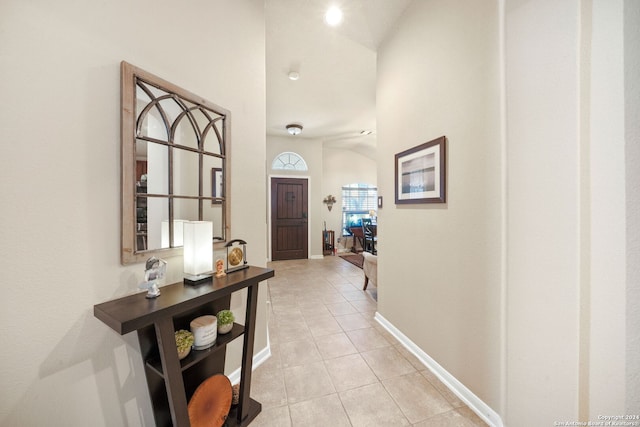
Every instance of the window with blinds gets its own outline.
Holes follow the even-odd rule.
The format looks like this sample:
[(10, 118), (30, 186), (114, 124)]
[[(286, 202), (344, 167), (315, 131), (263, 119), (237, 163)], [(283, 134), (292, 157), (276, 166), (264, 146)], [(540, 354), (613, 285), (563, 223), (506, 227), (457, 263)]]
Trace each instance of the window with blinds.
[(352, 184), (342, 187), (342, 236), (350, 235), (349, 228), (362, 225), (362, 218), (371, 218), (376, 216), (375, 212), (377, 208), (377, 187), (367, 184), (358, 183), (360, 184)]

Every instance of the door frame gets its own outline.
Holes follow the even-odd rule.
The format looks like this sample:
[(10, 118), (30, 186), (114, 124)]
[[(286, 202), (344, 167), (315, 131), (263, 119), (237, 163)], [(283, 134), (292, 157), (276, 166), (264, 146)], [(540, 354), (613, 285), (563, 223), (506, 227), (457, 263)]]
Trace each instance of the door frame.
[[(307, 180), (308, 191), (307, 192), (307, 202), (311, 201), (311, 177), (307, 175), (293, 175), (273, 174), (269, 174), (267, 182), (267, 201), (266, 205), (267, 209), (267, 236), (268, 246), (267, 250), (268, 262), (272, 261), (272, 238), (271, 240), (272, 232), (272, 221), (271, 190), (272, 178), (279, 178), (294, 179)], [(307, 208), (307, 214), (308, 218), (307, 225), (307, 238), (308, 242), (307, 247), (307, 259), (311, 259), (311, 230), (312, 218), (311, 209)]]

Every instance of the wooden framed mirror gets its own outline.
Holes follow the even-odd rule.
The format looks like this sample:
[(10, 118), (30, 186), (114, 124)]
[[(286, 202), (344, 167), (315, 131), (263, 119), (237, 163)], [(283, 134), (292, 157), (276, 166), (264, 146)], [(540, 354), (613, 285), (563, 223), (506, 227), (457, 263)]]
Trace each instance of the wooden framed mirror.
[(121, 93), (122, 227), (121, 259), (123, 264), (142, 262), (152, 256), (167, 257), (182, 255), (182, 224), (186, 221), (213, 221), (213, 244), (226, 242), (229, 231), (230, 204), (228, 199), (229, 177), (228, 153), (230, 129), (230, 112), (196, 95), (143, 70), (123, 61), (121, 65)]

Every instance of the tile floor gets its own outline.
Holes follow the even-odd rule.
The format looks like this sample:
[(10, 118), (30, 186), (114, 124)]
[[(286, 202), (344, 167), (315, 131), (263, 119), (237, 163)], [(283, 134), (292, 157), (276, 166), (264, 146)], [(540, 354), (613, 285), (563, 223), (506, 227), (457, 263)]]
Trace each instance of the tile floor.
[(457, 426), (464, 427), (487, 426), (453, 394), (423, 365), (373, 319), (376, 309), (375, 288), (362, 292), (363, 271), (338, 257), (326, 257), (321, 260), (278, 261), (270, 263), (277, 275), (268, 282), (269, 300), (269, 332), (272, 356), (255, 370), (252, 381), (252, 397), (263, 404), (263, 412), (251, 423), (252, 427), (343, 426), (365, 427), (410, 426)]

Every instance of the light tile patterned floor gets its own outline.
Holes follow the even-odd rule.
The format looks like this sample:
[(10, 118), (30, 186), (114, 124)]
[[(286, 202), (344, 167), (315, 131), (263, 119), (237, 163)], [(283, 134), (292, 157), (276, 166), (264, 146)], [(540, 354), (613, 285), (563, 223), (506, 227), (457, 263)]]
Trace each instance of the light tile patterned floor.
[(276, 261), (269, 264), (277, 273), (269, 282), (269, 332), (272, 357), (254, 371), (251, 396), (263, 404), (263, 412), (251, 423), (252, 427), (326, 427), (330, 426), (377, 427), (399, 426), (438, 427), (452, 426), (467, 427), (487, 426), (484, 422), (450, 391), (423, 365), (373, 319), (377, 303), (372, 297), (372, 290), (362, 291), (363, 271), (338, 257), (326, 257), (321, 260)]

